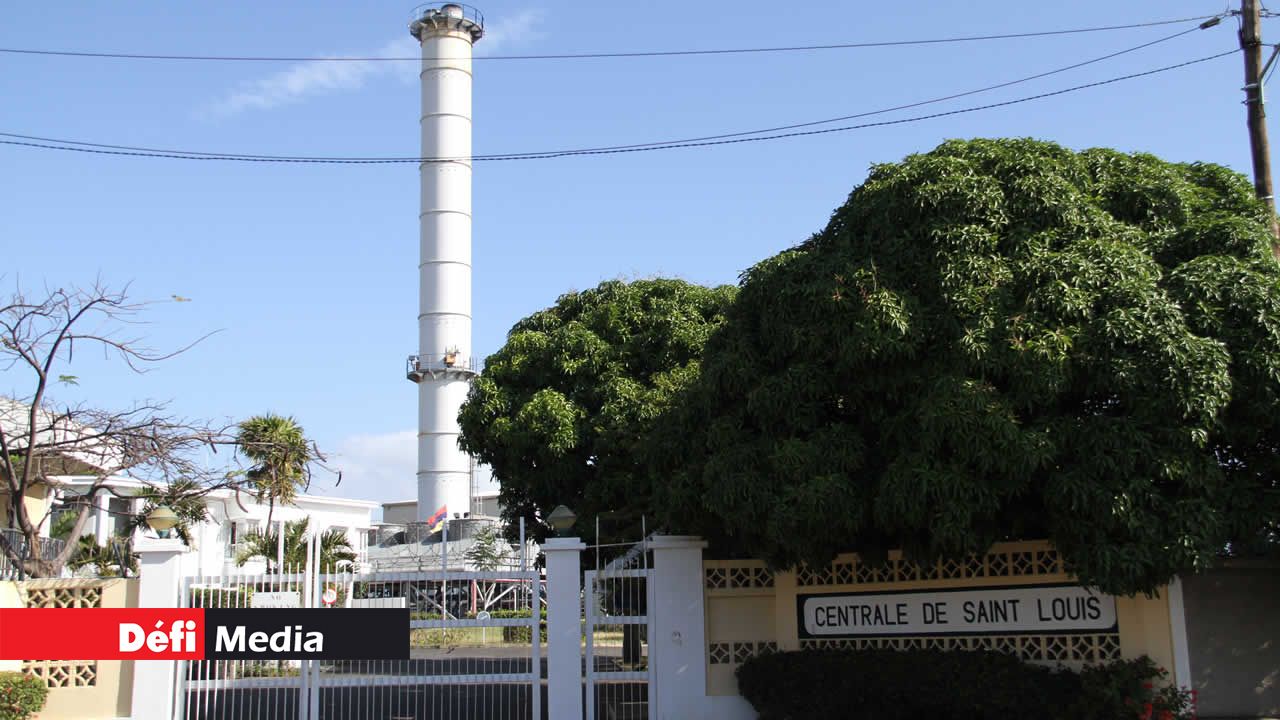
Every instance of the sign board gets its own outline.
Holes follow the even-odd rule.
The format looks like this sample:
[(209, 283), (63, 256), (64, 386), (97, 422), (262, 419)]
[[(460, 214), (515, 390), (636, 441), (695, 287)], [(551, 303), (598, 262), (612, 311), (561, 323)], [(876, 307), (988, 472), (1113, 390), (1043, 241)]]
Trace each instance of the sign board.
[(800, 638), (816, 638), (1008, 634), (1056, 634), (1106, 631), (1117, 628), (1115, 598), (1084, 587), (1069, 585), (1040, 585), (956, 590), (929, 590), (851, 594), (845, 593), (797, 595)]
[(251, 597), (250, 608), (298, 608), (301, 606), (299, 592), (255, 592)]
[(322, 595), (322, 602), (326, 605), (332, 605), (337, 601), (338, 595), (336, 588), (329, 586), (324, 591)]

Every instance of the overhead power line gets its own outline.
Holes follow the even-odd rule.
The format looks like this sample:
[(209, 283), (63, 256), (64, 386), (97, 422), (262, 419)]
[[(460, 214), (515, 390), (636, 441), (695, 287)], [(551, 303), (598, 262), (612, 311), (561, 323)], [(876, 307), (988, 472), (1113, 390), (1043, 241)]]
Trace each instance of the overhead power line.
[(191, 160), (275, 163), (326, 164), (398, 164), (431, 162), (540, 160), (573, 156), (606, 155), (759, 142), (905, 124), (1010, 106), (1171, 71), (1235, 54), (1236, 49), (1154, 69), (1005, 101), (916, 116), (836, 127), (740, 137), (643, 145), (630, 145), (520, 153), (477, 155), (467, 158), (386, 157), (376, 158), (245, 155), (207, 153), (195, 151), (148, 149), (0, 132), (0, 136), (19, 139), (0, 140), (0, 144), (95, 154)]
[[(1080, 68), (1163, 43), (1203, 29), (1203, 24), (1152, 41), (1043, 72), (979, 88), (910, 103), (818, 120), (721, 134), (682, 138), (597, 148), (584, 148), (579, 151), (602, 150), (617, 150), (697, 142), (780, 132), (885, 114), (897, 111), (934, 104), (1004, 88)], [(23, 140), (52, 142), (101, 148), (163, 154), (173, 152), (165, 149), (58, 140), (44, 137), (0, 133), (0, 136), (8, 136)], [(226, 153), (189, 151), (187, 154), (217, 157), (250, 157), (275, 160), (278, 156), (242, 153)], [(308, 159), (367, 159), (371, 160), (379, 158), (334, 158), (314, 157)]]
[(1134, 52), (1190, 34), (1204, 27), (1197, 26), (1142, 44), (1046, 71), (975, 89), (904, 104), (819, 120), (731, 133), (615, 147), (609, 149), (619, 149), (711, 140), (778, 132), (879, 115), (938, 103), (988, 92), (1059, 74)]
[[(1223, 15), (1200, 16), (1115, 25), (1053, 30), (935, 38), (841, 43), (797, 46), (639, 51), (542, 54), (477, 55), (473, 58), (478, 61), (553, 60), (664, 57), (796, 52), (941, 44), (1043, 37), (1133, 29), (1211, 20)], [(0, 53), (42, 56), (130, 60), (234, 62), (421, 62), (421, 56), (251, 56), (148, 54), (17, 48), (0, 48)]]

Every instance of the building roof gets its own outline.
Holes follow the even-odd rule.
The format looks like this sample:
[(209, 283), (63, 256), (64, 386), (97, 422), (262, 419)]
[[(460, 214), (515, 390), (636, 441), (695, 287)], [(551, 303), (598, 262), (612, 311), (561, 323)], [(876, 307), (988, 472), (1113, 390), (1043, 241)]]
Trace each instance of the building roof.
[(380, 506), (379, 501), (365, 500), (307, 494), (296, 495), (298, 501), (303, 501), (310, 504), (354, 506), (372, 509)]
[[(321, 505), (349, 507), (371, 510), (379, 506), (378, 501), (342, 498), (309, 494), (300, 494), (295, 497), (294, 506), (309, 505)], [(133, 489), (142, 490), (153, 485), (125, 476), (114, 476), (107, 479), (105, 484), (115, 489)], [(73, 488), (92, 485), (98, 478), (91, 476), (69, 475), (71, 476), (50, 476), (63, 486)], [(209, 493), (208, 497), (221, 500), (234, 498), (237, 493), (231, 489), (220, 489)], [(241, 497), (246, 494), (241, 492)]]

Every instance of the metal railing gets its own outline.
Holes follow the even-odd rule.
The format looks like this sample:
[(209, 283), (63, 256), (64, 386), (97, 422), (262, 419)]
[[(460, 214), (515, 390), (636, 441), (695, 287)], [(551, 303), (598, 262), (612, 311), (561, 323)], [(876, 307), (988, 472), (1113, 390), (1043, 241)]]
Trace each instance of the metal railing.
[(656, 588), (654, 571), (646, 568), (587, 570), (584, 574), (585, 688), (586, 720), (626, 717), (655, 719), (657, 706), (649, 700), (656, 693), (655, 670), (649, 650)]
[(461, 18), (471, 21), (482, 29), (484, 28), (484, 14), (477, 8), (469, 4), (450, 2), (436, 2), (422, 4), (414, 8), (410, 17), (410, 22), (418, 21), (437, 13), (444, 14), (446, 6), (455, 6), (461, 10)]
[(30, 546), (25, 535), (21, 531), (9, 528), (0, 529), (0, 579), (24, 579), (25, 572), (22, 566), (11, 561), (9, 553), (6, 549), (10, 549), (23, 560), (53, 560), (65, 548), (65, 541), (54, 538), (39, 538), (34, 548)]
[(335, 720), (339, 718), (433, 718), (439, 720), (539, 720), (542, 716), (545, 668), (544, 578), (522, 558), (519, 568), (469, 571), (451, 570), (445, 555), (433, 569), (384, 572), (361, 572), (323, 567), (319, 560), (319, 544), (314, 536), (308, 539), (305, 563), (279, 573), (251, 574), (240, 571), (186, 578), (179, 596), (183, 607), (323, 609), (334, 613), (363, 608), (405, 609), (408, 657), (399, 659), (345, 660), (181, 660), (176, 677), (178, 707), (173, 717), (183, 720), (212, 720), (235, 717), (241, 720)]
[(406, 376), (412, 378), (418, 375), (447, 372), (465, 372), (473, 374), (478, 374), (482, 372), (484, 367), (484, 359), (479, 357), (451, 358), (446, 354), (429, 358), (414, 354), (407, 357), (406, 364)]

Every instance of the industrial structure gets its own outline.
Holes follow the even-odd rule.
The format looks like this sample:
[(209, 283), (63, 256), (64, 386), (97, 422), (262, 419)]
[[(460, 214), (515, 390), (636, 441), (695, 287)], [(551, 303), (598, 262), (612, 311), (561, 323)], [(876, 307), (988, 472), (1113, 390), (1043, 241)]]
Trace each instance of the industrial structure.
[(473, 44), (484, 35), (484, 22), (481, 13), (458, 3), (425, 5), (415, 10), (409, 31), (421, 44), (421, 119), (420, 292), (418, 353), (408, 358), (407, 376), (419, 386), (417, 496), (416, 519), (438, 521), (441, 515), (459, 517), (471, 513), (473, 460), (458, 447), (459, 429), (457, 415), (480, 364), (473, 354), (471, 318), (472, 60)]

